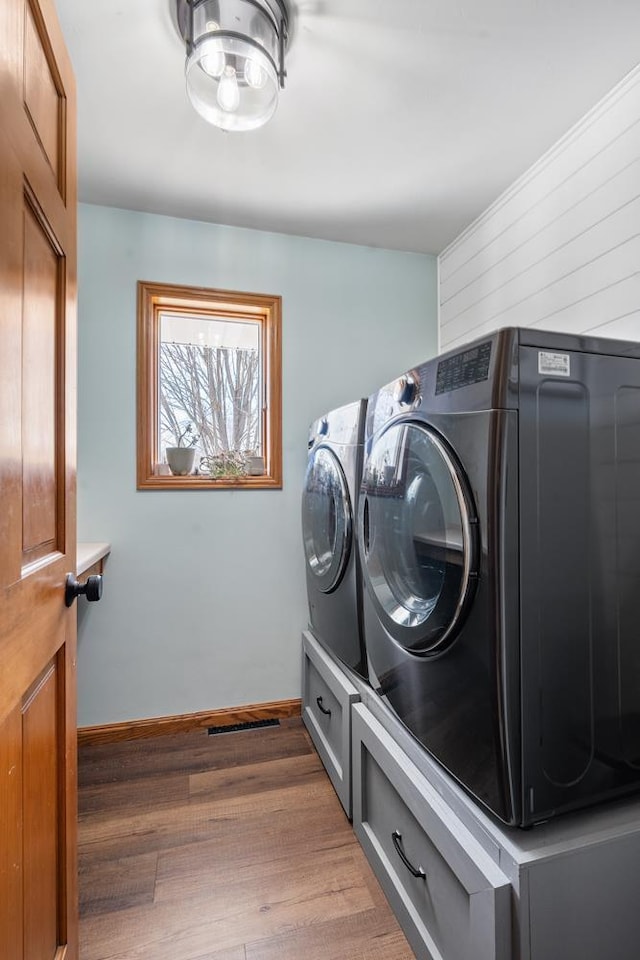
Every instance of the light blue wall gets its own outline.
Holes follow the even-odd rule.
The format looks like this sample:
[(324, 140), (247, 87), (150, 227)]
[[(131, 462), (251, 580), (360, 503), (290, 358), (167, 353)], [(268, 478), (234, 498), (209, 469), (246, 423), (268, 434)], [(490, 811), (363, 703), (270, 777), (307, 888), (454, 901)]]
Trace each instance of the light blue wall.
[[(78, 539), (112, 542), (102, 602), (81, 608), (79, 638), (79, 724), (89, 725), (176, 714), (300, 696), (300, 633), (308, 621), (299, 517), (308, 425), (319, 413), (367, 394), (436, 351), (436, 261), (432, 257), (214, 225), (82, 204), (79, 211), (79, 258)], [(280, 294), (283, 299), (283, 426), (284, 484), (283, 491), (136, 491), (136, 282), (142, 280)]]

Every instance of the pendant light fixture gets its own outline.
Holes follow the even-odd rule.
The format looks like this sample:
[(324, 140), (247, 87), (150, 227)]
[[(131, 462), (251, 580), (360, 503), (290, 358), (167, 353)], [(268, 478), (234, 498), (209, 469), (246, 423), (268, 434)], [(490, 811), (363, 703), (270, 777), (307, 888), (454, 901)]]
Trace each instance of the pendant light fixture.
[(176, 0), (178, 26), (186, 47), (186, 83), (188, 96), (195, 110), (209, 122), (227, 131), (246, 131), (256, 129), (266, 123), (275, 111), (286, 74), (284, 60), (288, 39), (288, 11), (283, 0)]

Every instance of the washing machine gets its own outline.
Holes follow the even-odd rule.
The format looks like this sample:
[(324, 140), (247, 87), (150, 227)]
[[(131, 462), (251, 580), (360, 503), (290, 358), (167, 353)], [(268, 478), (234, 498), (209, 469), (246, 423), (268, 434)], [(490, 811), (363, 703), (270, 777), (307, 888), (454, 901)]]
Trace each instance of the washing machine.
[(332, 411), (314, 422), (310, 428), (308, 444), (308, 463), (305, 476), (302, 503), (302, 522), (310, 627), (317, 639), (342, 662), (366, 679), (367, 671), (362, 634), (362, 590), (359, 558), (355, 541), (355, 520), (363, 457), (363, 441), (366, 401), (361, 400)]
[(369, 398), (358, 528), (364, 587), (364, 630), (371, 683), (415, 737), (477, 801), (507, 824), (525, 826), (640, 788), (640, 344), (519, 329), (503, 329), (413, 369)]

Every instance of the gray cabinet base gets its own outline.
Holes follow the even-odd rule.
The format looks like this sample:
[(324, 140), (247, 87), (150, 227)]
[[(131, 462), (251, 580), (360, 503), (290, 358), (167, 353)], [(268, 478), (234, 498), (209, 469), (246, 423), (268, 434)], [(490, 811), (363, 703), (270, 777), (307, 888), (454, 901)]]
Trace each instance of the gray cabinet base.
[(307, 630), (302, 636), (303, 656), (302, 687), (302, 718), (348, 817), (352, 815), (351, 762), (351, 704), (359, 699), (358, 691), (311, 633)]
[(417, 957), (421, 960), (508, 960), (511, 956), (511, 888), (508, 880), (493, 862), (366, 708), (356, 704), (352, 711), (354, 797), (353, 818), (355, 832)]

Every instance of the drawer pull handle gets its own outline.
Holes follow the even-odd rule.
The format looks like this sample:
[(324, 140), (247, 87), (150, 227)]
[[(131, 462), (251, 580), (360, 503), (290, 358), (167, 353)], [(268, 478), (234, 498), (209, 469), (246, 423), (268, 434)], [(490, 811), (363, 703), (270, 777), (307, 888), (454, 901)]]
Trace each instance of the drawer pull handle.
[(316, 701), (318, 707), (322, 713), (328, 716), (331, 716), (331, 710), (324, 707), (323, 704), (323, 700), (322, 696), (317, 696)]
[(392, 834), (392, 838), (395, 849), (403, 863), (414, 877), (420, 879), (426, 879), (426, 874), (422, 867), (415, 868), (408, 859), (402, 848), (401, 843), (402, 837), (399, 831), (395, 830)]

